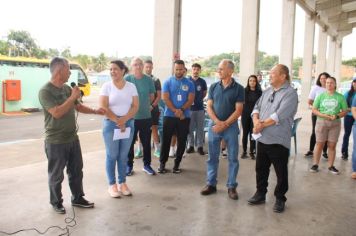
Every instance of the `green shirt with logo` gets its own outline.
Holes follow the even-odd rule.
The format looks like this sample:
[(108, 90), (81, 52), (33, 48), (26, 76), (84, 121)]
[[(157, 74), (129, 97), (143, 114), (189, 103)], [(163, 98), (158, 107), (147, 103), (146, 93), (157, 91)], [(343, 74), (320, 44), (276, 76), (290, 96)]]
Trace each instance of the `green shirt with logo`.
[(50, 81), (40, 89), (39, 94), (39, 100), (43, 108), (44, 113), (45, 129), (45, 138), (46, 142), (54, 144), (59, 144), (68, 143), (74, 141), (78, 139), (77, 132), (77, 128), (75, 114), (75, 110), (73, 106), (68, 112), (58, 119), (54, 118), (48, 111), (50, 109), (54, 107), (62, 104), (70, 97), (71, 93), (71, 89), (68, 85), (64, 84), (62, 88), (55, 87)]
[(139, 107), (138, 111), (135, 116), (135, 119), (147, 119), (151, 118), (151, 110), (150, 112), (151, 106), (150, 95), (152, 94), (154, 95), (156, 91), (155, 88), (153, 80), (149, 76), (145, 75), (140, 79), (136, 79), (134, 75), (128, 75), (125, 77), (126, 81), (133, 83), (136, 86), (139, 98)]
[[(347, 110), (347, 103), (343, 95), (335, 91), (333, 95), (331, 95), (326, 92), (324, 92), (319, 95), (318, 95), (314, 101), (313, 106), (314, 108), (318, 109), (321, 113), (329, 115), (335, 115), (339, 114), (342, 110)], [(323, 119), (325, 118), (318, 117), (318, 119)]]

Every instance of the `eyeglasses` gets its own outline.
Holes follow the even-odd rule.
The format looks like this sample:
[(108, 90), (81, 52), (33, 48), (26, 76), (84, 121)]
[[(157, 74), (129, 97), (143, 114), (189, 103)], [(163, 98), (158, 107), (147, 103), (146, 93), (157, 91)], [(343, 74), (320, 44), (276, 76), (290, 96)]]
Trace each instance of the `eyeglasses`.
[(269, 98), (268, 101), (272, 103), (273, 103), (276, 91), (273, 91), (273, 92)]

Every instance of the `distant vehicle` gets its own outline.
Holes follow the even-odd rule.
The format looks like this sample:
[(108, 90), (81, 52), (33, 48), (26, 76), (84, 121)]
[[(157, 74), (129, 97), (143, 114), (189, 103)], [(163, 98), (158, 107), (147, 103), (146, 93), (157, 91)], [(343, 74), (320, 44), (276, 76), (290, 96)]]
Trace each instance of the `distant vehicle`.
[[(41, 87), (50, 80), (51, 74), (50, 76), (49, 65), (50, 61), (46, 59), (40, 59), (20, 57), (9, 57), (0, 55), (0, 82), (2, 82), (3, 90), (5, 81), (12, 80), (21, 80), (21, 100), (15, 102), (5, 101), (3, 92), (0, 92), (2, 95), (0, 99), (2, 99), (3, 106), (7, 105), (7, 111), (17, 111), (26, 108), (42, 108), (38, 100), (38, 93)], [(71, 75), (67, 83), (70, 86), (78, 86), (81, 91), (82, 96), (90, 96), (90, 85), (87, 77), (80, 65), (75, 63), (70, 62), (70, 67)]]

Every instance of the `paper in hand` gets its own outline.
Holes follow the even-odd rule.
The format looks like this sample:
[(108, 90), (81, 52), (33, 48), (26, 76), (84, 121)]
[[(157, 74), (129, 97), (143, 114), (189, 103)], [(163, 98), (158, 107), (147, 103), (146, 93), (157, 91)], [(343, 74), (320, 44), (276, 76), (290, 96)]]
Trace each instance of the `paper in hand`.
[(116, 141), (114, 140), (126, 139), (130, 137), (131, 128), (130, 127), (126, 127), (125, 131), (123, 132), (121, 132), (121, 129), (114, 129), (114, 131), (113, 140)]

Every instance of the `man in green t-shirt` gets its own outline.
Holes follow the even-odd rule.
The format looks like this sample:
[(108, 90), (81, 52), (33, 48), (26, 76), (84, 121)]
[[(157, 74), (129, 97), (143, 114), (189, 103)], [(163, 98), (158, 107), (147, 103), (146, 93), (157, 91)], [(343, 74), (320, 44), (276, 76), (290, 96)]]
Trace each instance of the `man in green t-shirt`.
[(67, 169), (69, 184), (72, 194), (72, 205), (80, 207), (89, 208), (94, 207), (94, 203), (90, 202), (83, 198), (84, 195), (82, 182), (83, 174), (82, 170), (83, 164), (81, 150), (77, 132), (77, 127), (75, 113), (75, 109), (79, 112), (90, 114), (105, 114), (105, 110), (101, 108), (99, 109), (92, 109), (78, 102), (81, 93), (78, 87), (71, 88), (66, 84), (71, 74), (69, 64), (67, 60), (59, 57), (54, 57), (50, 63), (51, 80), (43, 86), (39, 92), (39, 100), (43, 108), (45, 125), (45, 151), (48, 161), (49, 191), (50, 189), (50, 202), (56, 212), (61, 214), (65, 214), (61, 190), (61, 184), (64, 178), (63, 170), (66, 166)]
[(135, 127), (133, 140), (130, 149), (128, 156), (128, 160), (126, 174), (127, 176), (131, 176), (133, 173), (134, 145), (138, 134), (143, 147), (143, 171), (150, 175), (155, 175), (155, 171), (151, 168), (151, 131), (152, 121), (151, 116), (152, 104), (154, 100), (155, 89), (153, 80), (148, 76), (143, 73), (143, 61), (139, 58), (133, 58), (131, 62), (131, 68), (132, 74), (125, 77), (126, 81), (133, 83), (136, 86), (139, 97), (139, 107), (138, 111), (135, 116), (134, 125)]

